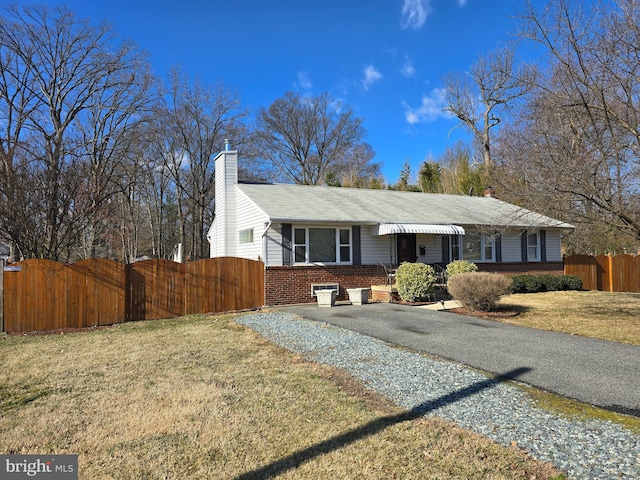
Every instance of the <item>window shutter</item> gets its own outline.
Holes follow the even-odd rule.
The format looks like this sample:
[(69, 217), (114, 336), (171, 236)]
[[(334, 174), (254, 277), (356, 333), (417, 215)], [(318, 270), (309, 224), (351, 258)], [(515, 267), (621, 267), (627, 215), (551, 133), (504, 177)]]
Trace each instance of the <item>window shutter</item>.
[(361, 265), (361, 230), (360, 226), (352, 226), (352, 237), (353, 259), (353, 265)]
[(450, 249), (449, 247), (450, 239), (448, 235), (444, 235), (441, 237), (442, 241), (442, 263), (445, 265), (449, 263), (450, 263)]
[(496, 262), (502, 262), (502, 241), (501, 234), (498, 234), (495, 239), (495, 258)]
[(292, 258), (292, 224), (284, 224), (283, 222), (281, 231), (282, 239), (282, 249), (283, 265), (293, 265)]
[(541, 262), (546, 262), (547, 260), (546, 243), (546, 232), (545, 230), (541, 230), (539, 235), (540, 241), (540, 258)]
[(527, 237), (527, 231), (525, 230), (521, 232), (521, 261), (523, 262), (527, 262), (528, 260)]

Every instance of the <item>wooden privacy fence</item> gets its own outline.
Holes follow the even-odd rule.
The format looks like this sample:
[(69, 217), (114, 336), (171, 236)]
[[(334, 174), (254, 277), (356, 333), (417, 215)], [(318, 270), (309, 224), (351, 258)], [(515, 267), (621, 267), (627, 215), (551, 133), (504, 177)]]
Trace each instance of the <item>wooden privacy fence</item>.
[(241, 258), (223, 257), (181, 264), (166, 260), (155, 259), (142, 261), (127, 265), (107, 259), (90, 259), (67, 265), (47, 260), (33, 259), (14, 264), (3, 276), (4, 315), (0, 317), (1, 330), (7, 332), (38, 331), (108, 325), (129, 321), (169, 318), (186, 314), (230, 311), (258, 307), (264, 305), (264, 263)]
[(640, 256), (623, 254), (614, 256), (600, 255), (595, 256), (583, 255), (572, 255), (564, 258), (564, 273), (578, 276), (582, 281), (584, 290), (596, 290), (614, 292), (640, 292)]

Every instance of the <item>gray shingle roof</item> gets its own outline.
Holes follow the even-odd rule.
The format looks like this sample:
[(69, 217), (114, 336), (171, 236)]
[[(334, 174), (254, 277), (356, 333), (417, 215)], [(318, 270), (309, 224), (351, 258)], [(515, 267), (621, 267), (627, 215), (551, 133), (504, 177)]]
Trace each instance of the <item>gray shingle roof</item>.
[(397, 223), (457, 225), (466, 226), (480, 225), (500, 227), (504, 226), (535, 228), (549, 227), (573, 229), (572, 225), (550, 218), (494, 198), (476, 197), (457, 195), (359, 189), (339, 187), (293, 185), (289, 184), (239, 184), (238, 188), (274, 221), (284, 222), (329, 223), (335, 222), (360, 224)]

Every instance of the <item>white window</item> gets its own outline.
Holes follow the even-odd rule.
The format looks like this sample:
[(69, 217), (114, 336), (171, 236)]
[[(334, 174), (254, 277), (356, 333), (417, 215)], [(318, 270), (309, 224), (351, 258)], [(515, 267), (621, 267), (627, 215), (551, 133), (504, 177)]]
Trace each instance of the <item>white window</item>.
[(540, 261), (540, 239), (539, 232), (532, 233), (527, 233), (527, 260), (531, 262), (532, 261)]
[(463, 246), (462, 259), (474, 262), (490, 262), (495, 261), (495, 236), (493, 235), (481, 232), (475, 232), (467, 231), (463, 238)]
[(351, 229), (338, 229), (326, 227), (309, 227), (307, 228), (294, 228), (294, 253), (295, 263), (321, 263), (325, 264), (338, 263), (351, 263)]
[(247, 229), (243, 230), (239, 230), (239, 243), (242, 244), (248, 244), (253, 243), (254, 237), (254, 230), (252, 229)]

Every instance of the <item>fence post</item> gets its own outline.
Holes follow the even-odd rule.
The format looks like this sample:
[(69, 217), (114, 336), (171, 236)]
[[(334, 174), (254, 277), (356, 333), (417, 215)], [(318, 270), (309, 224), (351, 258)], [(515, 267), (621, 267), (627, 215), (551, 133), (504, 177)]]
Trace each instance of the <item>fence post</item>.
[(0, 333), (4, 331), (4, 270), (5, 262), (4, 258), (0, 258)]
[(609, 254), (608, 257), (609, 280), (609, 290), (610, 292), (614, 292), (613, 275), (613, 256)]

